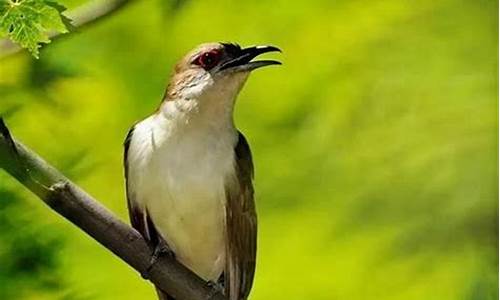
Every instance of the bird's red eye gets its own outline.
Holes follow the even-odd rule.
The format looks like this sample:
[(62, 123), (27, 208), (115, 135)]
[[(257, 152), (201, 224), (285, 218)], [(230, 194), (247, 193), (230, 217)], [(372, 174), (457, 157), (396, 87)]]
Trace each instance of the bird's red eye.
[(200, 54), (194, 63), (198, 65), (199, 65), (206, 70), (208, 70), (214, 67), (219, 62), (221, 55), (220, 51), (216, 50), (211, 50), (211, 51)]

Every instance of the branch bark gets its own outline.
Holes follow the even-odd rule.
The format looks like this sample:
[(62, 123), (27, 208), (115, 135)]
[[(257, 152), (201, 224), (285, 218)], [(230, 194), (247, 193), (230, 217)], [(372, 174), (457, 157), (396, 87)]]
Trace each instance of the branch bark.
[[(93, 0), (64, 14), (64, 15), (72, 20), (72, 24), (74, 27), (79, 29), (92, 24), (116, 12), (132, 1), (133, 0)], [(24, 49), (22, 48), (8, 39), (0, 39), (0, 59), (4, 58), (19, 52)], [(53, 40), (66, 35), (55, 32), (50, 32), (49, 37)]]
[(54, 168), (33, 152), (19, 142), (12, 138), (8, 129), (0, 117), (0, 166), (35, 194), (51, 208), (77, 226), (128, 264), (142, 274), (146, 274), (151, 282), (177, 299), (182, 300), (225, 300), (226, 298), (219, 292), (210, 287), (207, 283), (174, 259), (167, 256), (161, 256), (148, 272), (152, 251), (146, 242), (138, 232), (120, 220), (83, 190), (66, 178)]

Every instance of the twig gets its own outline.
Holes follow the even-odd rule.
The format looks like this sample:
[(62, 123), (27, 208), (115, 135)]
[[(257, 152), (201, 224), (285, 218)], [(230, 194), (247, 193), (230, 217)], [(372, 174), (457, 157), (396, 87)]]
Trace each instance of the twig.
[[(79, 29), (94, 23), (100, 20), (104, 17), (108, 16), (116, 12), (132, 1), (133, 0), (93, 0), (68, 12), (62, 13), (73, 21), (71, 23), (75, 28)], [(0, 39), (0, 59), (4, 58), (19, 52), (24, 49), (22, 48), (8, 39)], [(66, 36), (56, 32), (49, 33), (49, 37), (53, 40), (59, 37)]]
[(0, 166), (39, 197), (43, 201), (54, 210), (77, 226), (139, 272), (146, 275), (157, 286), (179, 300), (226, 300), (220, 292), (215, 291), (204, 281), (174, 259), (168, 256), (161, 256), (148, 272), (152, 251), (140, 234), (128, 225), (121, 221), (108, 210), (33, 152), (11, 137), (10, 132), (0, 117)]

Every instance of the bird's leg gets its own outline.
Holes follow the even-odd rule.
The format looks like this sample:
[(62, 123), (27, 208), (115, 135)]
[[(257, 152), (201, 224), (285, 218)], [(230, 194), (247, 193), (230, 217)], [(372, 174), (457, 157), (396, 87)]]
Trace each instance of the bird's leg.
[(144, 279), (149, 279), (149, 274), (151, 270), (158, 260), (162, 255), (165, 255), (171, 258), (175, 259), (175, 254), (171, 248), (169, 246), (164, 239), (160, 238), (159, 241), (154, 248), (153, 252), (150, 259), (149, 265), (146, 270), (143, 274), (141, 274)]

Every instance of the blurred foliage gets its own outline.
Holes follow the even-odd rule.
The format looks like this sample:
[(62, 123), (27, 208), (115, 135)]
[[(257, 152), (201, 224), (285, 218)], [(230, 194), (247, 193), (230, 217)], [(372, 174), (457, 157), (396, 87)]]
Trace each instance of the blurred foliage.
[[(30, 212), (26, 212), (28, 206), (22, 202), (18, 194), (2, 185), (0, 192), (0, 299), (23, 299), (32, 293), (47, 290), (56, 291), (62, 287), (60, 274), (54, 271), (58, 266), (58, 251), (62, 246), (61, 238), (56, 229), (48, 227), (44, 228), (39, 226), (40, 224)], [(4, 180), (5, 176), (3, 173), (0, 179)]]
[[(121, 161), (123, 137), (133, 122), (152, 112), (160, 102), (170, 70), (177, 59), (197, 44), (207, 41), (233, 41), (243, 44), (274, 44), (283, 49), (283, 66), (254, 72), (239, 98), (235, 120), (252, 146), (256, 168), (256, 187), (260, 226), (257, 276), (251, 299), (396, 299), (477, 300), (498, 298), (498, 25), (498, 1), (434, 0), (360, 0), (262, 1), (201, 0), (169, 5), (162, 1), (138, 1), (107, 20), (42, 50), (40, 62), (35, 63), (27, 54), (0, 61), (0, 113), (4, 113), (14, 134), (67, 174), (123, 218), (127, 219)], [(139, 275), (77, 229), (47, 209), (34, 198), (18, 191), (15, 196), (25, 198), (29, 209), (17, 210), (22, 219), (26, 213), (31, 221), (69, 240), (57, 251), (67, 283), (81, 297), (92, 299), (154, 299), (154, 290)], [(1, 185), (15, 185), (6, 175), (2, 177)], [(76, 6), (81, 0), (62, 1), (68, 7)], [(10, 230), (13, 240), (24, 233)]]

